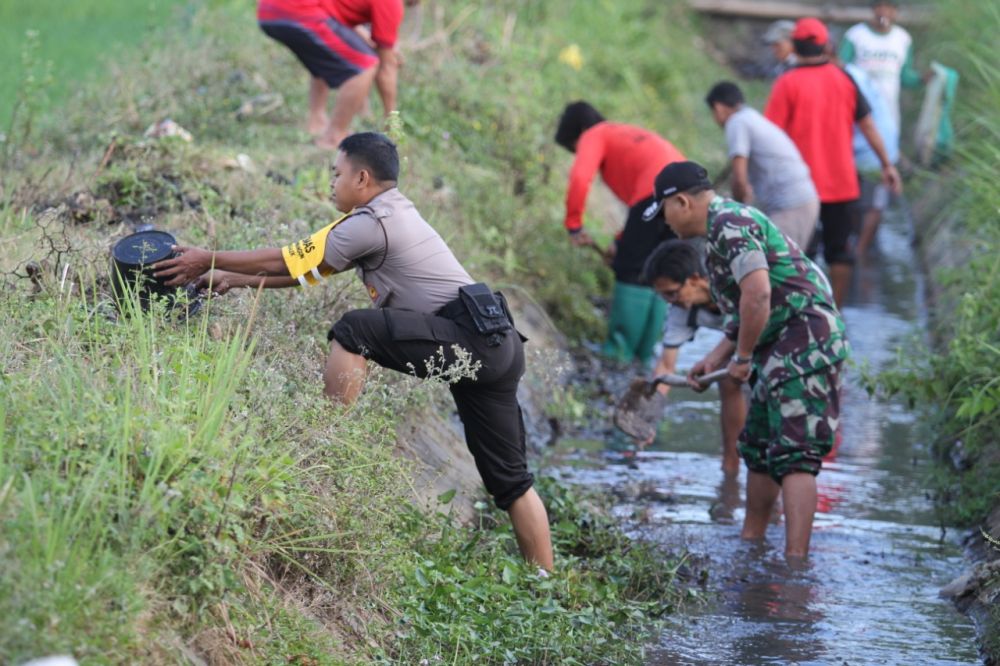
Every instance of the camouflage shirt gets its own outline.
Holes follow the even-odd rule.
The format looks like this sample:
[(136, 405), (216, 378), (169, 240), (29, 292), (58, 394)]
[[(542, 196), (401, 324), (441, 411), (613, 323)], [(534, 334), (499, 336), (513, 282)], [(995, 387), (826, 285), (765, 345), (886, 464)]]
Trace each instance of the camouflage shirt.
[(844, 324), (834, 303), (829, 283), (819, 268), (761, 212), (750, 206), (718, 196), (710, 204), (707, 225), (706, 261), (713, 297), (725, 315), (726, 336), (735, 341), (739, 328), (740, 281), (753, 270), (767, 268), (771, 289), (770, 316), (753, 352), (753, 362), (758, 374), (772, 386), (843, 360), (850, 354)]

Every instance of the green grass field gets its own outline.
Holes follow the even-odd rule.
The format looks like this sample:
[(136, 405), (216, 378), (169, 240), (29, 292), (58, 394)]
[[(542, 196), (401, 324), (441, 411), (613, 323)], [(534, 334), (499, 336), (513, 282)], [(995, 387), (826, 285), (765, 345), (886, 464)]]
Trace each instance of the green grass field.
[[(44, 84), (48, 104), (57, 105), (70, 100), (82, 83), (102, 72), (108, 59), (141, 57), (143, 47), (155, 33), (167, 24), (178, 19), (185, 0), (31, 0), (8, 0), (0, 4), (0, 89), (0, 133), (7, 130), (11, 114), (26, 76), (49, 78)], [(28, 36), (29, 31), (38, 34), (33, 38)], [(30, 62), (23, 62), (26, 54)]]

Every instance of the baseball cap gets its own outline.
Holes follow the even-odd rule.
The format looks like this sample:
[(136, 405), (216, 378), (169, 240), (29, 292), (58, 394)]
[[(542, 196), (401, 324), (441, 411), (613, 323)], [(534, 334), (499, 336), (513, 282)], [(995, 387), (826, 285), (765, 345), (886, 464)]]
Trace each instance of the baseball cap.
[(671, 196), (697, 188), (711, 188), (711, 182), (708, 178), (708, 174), (704, 167), (694, 162), (688, 161), (670, 163), (664, 167), (656, 177), (654, 183), (654, 201), (644, 211), (642, 216), (644, 221), (650, 221), (658, 215), (662, 208), (665, 200)]
[(763, 42), (767, 44), (773, 44), (777, 42), (790, 39), (791, 35), (795, 28), (795, 23), (790, 20), (778, 20), (770, 24), (763, 36)]
[(821, 20), (810, 17), (799, 19), (796, 23), (791, 36), (793, 40), (807, 41), (811, 41), (818, 46), (825, 45), (829, 38), (828, 30)]

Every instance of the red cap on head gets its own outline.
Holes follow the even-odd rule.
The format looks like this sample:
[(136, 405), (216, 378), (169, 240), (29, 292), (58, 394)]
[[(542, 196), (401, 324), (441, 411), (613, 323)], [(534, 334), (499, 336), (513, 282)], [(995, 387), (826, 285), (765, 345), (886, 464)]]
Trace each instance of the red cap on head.
[(802, 18), (797, 21), (791, 36), (793, 40), (811, 41), (817, 45), (821, 46), (826, 44), (829, 38), (828, 30), (824, 24), (818, 18)]

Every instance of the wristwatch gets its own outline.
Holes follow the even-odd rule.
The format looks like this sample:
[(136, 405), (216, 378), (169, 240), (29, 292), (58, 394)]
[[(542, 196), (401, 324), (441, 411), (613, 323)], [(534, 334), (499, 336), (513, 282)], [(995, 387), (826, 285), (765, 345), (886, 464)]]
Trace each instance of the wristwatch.
[(752, 357), (742, 357), (735, 353), (732, 357), (731, 361), (736, 364), (741, 365), (747, 364), (751, 362)]

